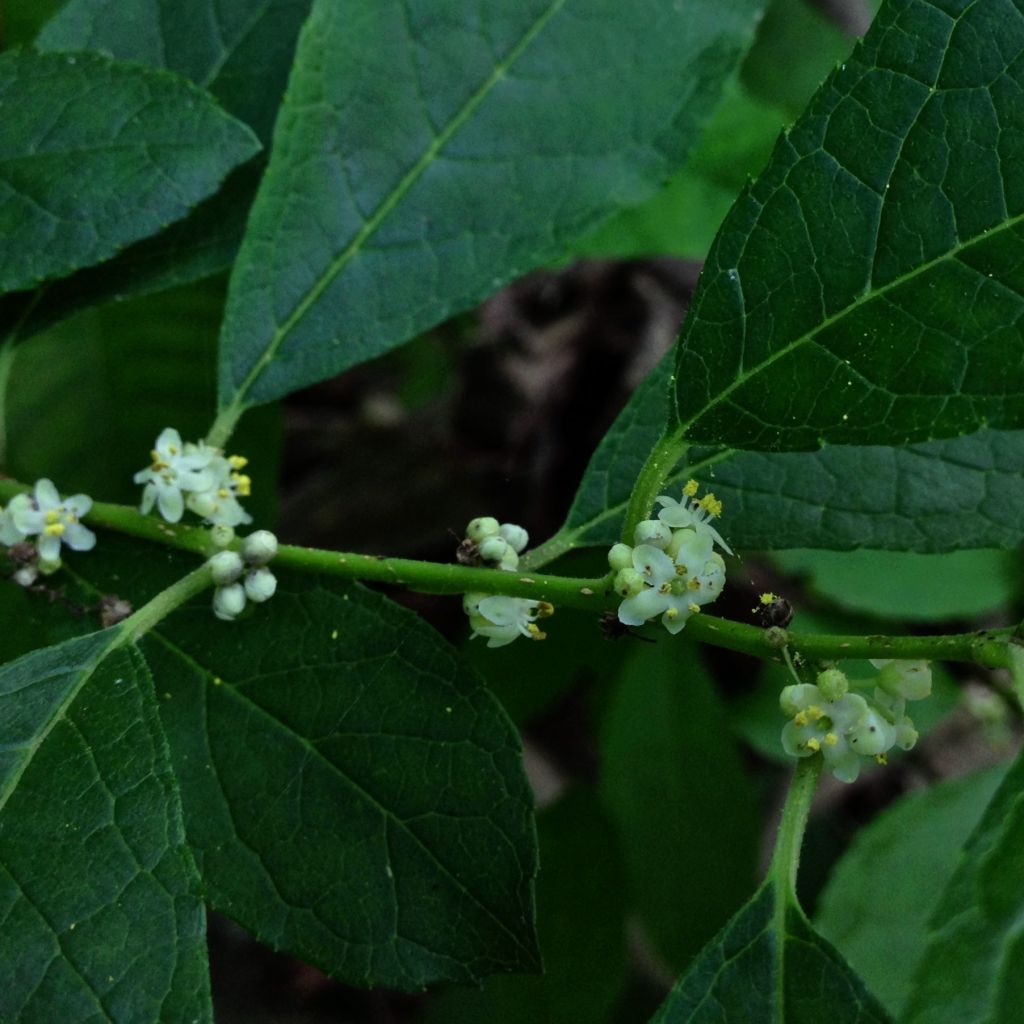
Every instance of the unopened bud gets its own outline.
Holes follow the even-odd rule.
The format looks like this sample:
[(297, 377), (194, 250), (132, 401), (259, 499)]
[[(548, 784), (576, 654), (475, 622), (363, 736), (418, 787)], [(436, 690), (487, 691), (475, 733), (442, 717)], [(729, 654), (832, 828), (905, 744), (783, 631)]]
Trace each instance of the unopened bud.
[(496, 519), (492, 517), (477, 517), (470, 521), (466, 529), (466, 537), (478, 544), (487, 538), (499, 535), (500, 525)]
[(499, 562), (510, 552), (515, 553), (506, 540), (499, 536), (490, 536), (479, 542), (478, 549), (481, 559), (486, 562), (495, 563)]
[(261, 603), (270, 599), (277, 590), (277, 581), (275, 576), (268, 568), (262, 567), (249, 572), (245, 577), (244, 586), (246, 596), (255, 603)]
[(820, 673), (817, 678), (817, 685), (823, 698), (827, 701), (837, 701), (849, 691), (849, 685), (847, 675), (838, 669), (829, 669)]
[(663, 550), (667, 548), (672, 540), (672, 531), (670, 527), (658, 520), (646, 520), (637, 524), (634, 533), (634, 541), (636, 545), (647, 544), (654, 546)]
[(244, 570), (244, 564), (239, 554), (233, 551), (220, 551), (209, 560), (213, 582), (220, 586), (234, 583), (241, 575)]
[(618, 571), (624, 569), (633, 567), (633, 548), (625, 543), (617, 543), (608, 551), (608, 562), (611, 569)]
[(257, 530), (246, 537), (242, 542), (241, 553), (246, 562), (255, 566), (264, 566), (278, 554), (278, 540), (272, 532), (265, 530)]
[(510, 523), (505, 523), (500, 526), (499, 534), (513, 549), (517, 554), (521, 553), (526, 549), (529, 540), (529, 536), (526, 530), (522, 527), (518, 525)]
[(219, 524), (212, 527), (210, 531), (211, 540), (215, 547), (222, 549), (229, 547), (233, 541), (236, 533), (232, 527), (224, 524)]
[(613, 583), (616, 593), (625, 598), (639, 594), (645, 587), (643, 574), (631, 567), (620, 569)]
[(215, 591), (213, 599), (213, 609), (216, 616), (220, 619), (227, 621), (235, 619), (244, 609), (246, 602), (246, 593), (241, 583), (233, 583), (226, 586), (218, 587)]

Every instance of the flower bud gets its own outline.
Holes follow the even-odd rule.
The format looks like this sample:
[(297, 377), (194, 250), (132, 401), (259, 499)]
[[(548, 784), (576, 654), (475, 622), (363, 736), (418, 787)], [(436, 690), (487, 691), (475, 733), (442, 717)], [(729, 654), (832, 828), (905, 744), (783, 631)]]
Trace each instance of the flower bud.
[(808, 706), (816, 703), (820, 696), (818, 689), (810, 684), (790, 685), (783, 688), (779, 698), (780, 708), (786, 716), (792, 717)]
[(817, 685), (823, 698), (827, 701), (836, 701), (846, 694), (850, 688), (847, 677), (843, 672), (837, 669), (829, 669), (820, 673), (817, 678)]
[(616, 593), (625, 598), (633, 596), (644, 590), (644, 576), (631, 566), (618, 571), (613, 584)]
[(635, 545), (649, 544), (663, 550), (667, 548), (672, 540), (672, 529), (665, 524), (657, 520), (646, 520), (637, 524), (634, 533), (634, 541)]
[(246, 537), (242, 542), (241, 553), (246, 562), (255, 566), (263, 566), (270, 562), (278, 554), (278, 542), (276, 537), (272, 532), (265, 530), (257, 530)]
[(517, 554), (522, 553), (526, 548), (528, 544), (529, 538), (528, 532), (522, 527), (518, 525), (510, 523), (501, 524), (499, 533), (502, 538), (505, 539)]
[(213, 609), (216, 616), (221, 620), (230, 621), (236, 618), (244, 609), (246, 602), (246, 593), (241, 583), (233, 583), (226, 586), (219, 587), (215, 590), (213, 600)]
[(519, 563), (519, 555), (510, 546), (506, 553), (499, 562), (497, 568), (504, 571), (517, 571)]
[(220, 586), (234, 583), (241, 575), (244, 570), (244, 566), (241, 557), (234, 551), (226, 550), (218, 553), (209, 560), (213, 582)]
[(930, 663), (924, 660), (872, 660), (872, 664), (880, 670), (876, 682), (881, 689), (892, 696), (909, 700), (923, 699), (931, 695), (932, 677)]
[(478, 544), (487, 538), (499, 535), (500, 526), (496, 518), (490, 517), (477, 517), (470, 521), (466, 529), (466, 537)]
[(905, 716), (896, 726), (895, 739), (895, 744), (905, 751), (912, 749), (920, 736), (914, 727), (912, 720), (909, 717)]
[(210, 531), (211, 540), (215, 547), (222, 549), (229, 547), (235, 536), (235, 532), (232, 527), (224, 524), (219, 524), (212, 527)]
[(510, 552), (515, 553), (506, 540), (499, 536), (490, 536), (481, 541), (478, 546), (479, 555), (483, 561), (493, 563), (499, 562)]
[(246, 596), (255, 603), (260, 603), (268, 600), (276, 593), (277, 581), (273, 573), (266, 567), (261, 567), (253, 570), (246, 575), (244, 582), (244, 588)]
[(21, 586), (26, 588), (32, 586), (37, 580), (39, 572), (35, 565), (28, 565), (17, 570), (13, 575), (14, 582)]
[(632, 562), (633, 548), (623, 543), (617, 543), (608, 551), (608, 561), (610, 568), (617, 571), (628, 568), (632, 568)]

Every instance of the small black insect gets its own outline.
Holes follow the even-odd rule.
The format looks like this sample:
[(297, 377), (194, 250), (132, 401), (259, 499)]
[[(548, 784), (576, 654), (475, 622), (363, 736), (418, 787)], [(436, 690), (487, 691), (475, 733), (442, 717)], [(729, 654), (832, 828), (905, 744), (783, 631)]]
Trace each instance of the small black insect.
[(603, 613), (599, 621), (600, 628), (606, 639), (615, 640), (628, 636), (646, 643), (657, 643), (654, 638), (643, 636), (635, 632), (631, 627), (620, 622), (615, 612), (609, 611)]
[(760, 606), (755, 609), (763, 625), (767, 627), (777, 627), (784, 628), (788, 627), (794, 616), (794, 610), (791, 603), (786, 599), (769, 591), (760, 595)]

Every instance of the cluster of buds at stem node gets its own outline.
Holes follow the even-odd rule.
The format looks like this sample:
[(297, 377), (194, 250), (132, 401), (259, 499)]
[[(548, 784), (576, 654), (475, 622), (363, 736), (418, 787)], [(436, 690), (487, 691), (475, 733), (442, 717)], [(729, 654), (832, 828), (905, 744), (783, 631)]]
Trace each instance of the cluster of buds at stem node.
[(228, 621), (235, 619), (242, 613), (248, 602), (261, 603), (270, 599), (276, 591), (277, 579), (266, 565), (277, 555), (278, 543), (275, 535), (265, 530), (259, 530), (248, 536), (242, 541), (239, 551), (221, 550), (210, 558), (209, 563), (214, 584), (213, 611), (218, 618)]

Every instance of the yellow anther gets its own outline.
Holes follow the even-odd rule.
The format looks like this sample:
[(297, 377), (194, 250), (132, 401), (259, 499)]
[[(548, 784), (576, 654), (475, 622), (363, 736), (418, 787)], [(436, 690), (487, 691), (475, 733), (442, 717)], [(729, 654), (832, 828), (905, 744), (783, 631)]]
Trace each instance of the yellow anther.
[(660, 585), (658, 589), (659, 593), (663, 594), (667, 594), (671, 593), (672, 587), (670, 582), (666, 581)]
[(815, 721), (820, 720), (824, 715), (823, 709), (816, 705), (811, 705), (806, 709), (810, 718)]
[(888, 762), (886, 753), (881, 753), (875, 756), (875, 761), (880, 765), (887, 765)]
[(675, 571), (677, 575), (683, 576), (687, 575), (688, 569), (686, 565), (677, 564), (675, 567)]
[(44, 527), (44, 533), (49, 536), (59, 536), (63, 535), (65, 531), (65, 527), (62, 523), (54, 522)]
[(528, 623), (527, 629), (533, 639), (538, 640), (542, 640), (546, 639), (547, 634), (540, 630), (535, 623)]
[(51, 509), (46, 512), (45, 517), (45, 522), (48, 524), (53, 524), (59, 522), (60, 516), (56, 510)]
[(673, 621), (678, 618), (679, 614), (678, 607), (672, 606), (665, 611), (665, 616), (669, 621)]
[(695, 496), (699, 488), (699, 484), (696, 480), (691, 478), (687, 482), (683, 489), (683, 494), (688, 497), (692, 497)]
[(161, 456), (157, 449), (153, 449), (150, 454), (151, 456), (151, 461), (155, 464), (161, 462)]
[(816, 738), (812, 737), (806, 741), (806, 748), (815, 752), (819, 751), (821, 747), (820, 741)]
[(224, 498), (229, 497), (230, 492), (225, 488), (220, 488), (217, 493), (219, 497)]
[(701, 607), (695, 603), (689, 603), (689, 611), (693, 614), (699, 613), (701, 611)]
[(716, 517), (721, 515), (723, 507), (722, 502), (716, 498), (714, 494), (710, 492), (699, 500), (699, 505), (707, 511), (711, 516)]
[(759, 599), (761, 604), (766, 606), (771, 604), (777, 599), (777, 595), (771, 592), (765, 592), (761, 594)]
[(232, 455), (228, 457), (228, 461), (232, 468), (236, 470), (239, 470), (243, 468), (247, 465), (249, 460), (246, 457), (238, 455)]
[(696, 577), (692, 577), (687, 584), (687, 588), (692, 591), (696, 591), (700, 589), (700, 580)]
[(793, 720), (795, 724), (802, 727), (808, 725), (808, 717), (806, 711), (802, 710), (795, 715)]
[(168, 450), (171, 455), (178, 455), (178, 447), (172, 444), (168, 446)]
[(540, 601), (537, 605), (537, 613), (538, 617), (544, 618), (552, 616), (554, 613), (554, 606), (550, 602), (544, 601)]
[(824, 742), (829, 746), (835, 746), (838, 742), (838, 735), (834, 732), (830, 732), (825, 735)]

